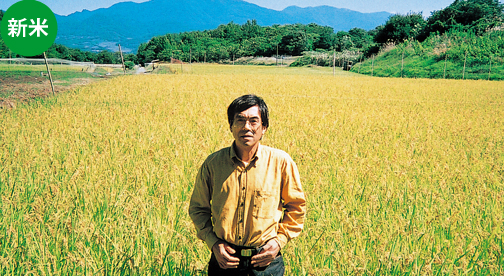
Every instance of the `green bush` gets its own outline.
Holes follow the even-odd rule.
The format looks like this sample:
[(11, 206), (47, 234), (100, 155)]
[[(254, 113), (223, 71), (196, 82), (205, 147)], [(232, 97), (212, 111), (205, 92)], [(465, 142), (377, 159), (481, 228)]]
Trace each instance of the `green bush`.
[(127, 61), (123, 64), (125, 64), (126, 69), (130, 70), (134, 68), (135, 65), (134, 62), (130, 61)]

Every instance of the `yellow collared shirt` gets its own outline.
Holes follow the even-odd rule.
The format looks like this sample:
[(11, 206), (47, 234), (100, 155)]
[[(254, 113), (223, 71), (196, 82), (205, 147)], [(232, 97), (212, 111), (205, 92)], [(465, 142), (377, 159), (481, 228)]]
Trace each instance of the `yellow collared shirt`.
[(219, 239), (235, 245), (257, 247), (262, 245), (271, 239), (276, 239), (282, 248), (291, 239), (299, 235), (303, 227), (306, 210), (306, 204), (297, 167), (289, 155), (283, 151), (265, 146), (259, 145), (256, 155), (247, 166), (238, 158), (234, 150), (234, 146), (222, 149), (212, 154), (205, 160), (198, 173), (189, 207), (189, 214), (196, 228), (198, 238), (204, 241), (210, 249)]

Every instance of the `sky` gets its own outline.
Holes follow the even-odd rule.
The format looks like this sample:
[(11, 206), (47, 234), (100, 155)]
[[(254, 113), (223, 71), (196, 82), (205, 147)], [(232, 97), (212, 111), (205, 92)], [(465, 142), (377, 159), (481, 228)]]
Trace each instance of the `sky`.
[[(277, 10), (281, 10), (289, 6), (295, 5), (301, 7), (326, 5), (340, 8), (344, 8), (365, 13), (385, 11), (392, 13), (406, 14), (410, 12), (421, 13), (426, 17), (430, 16), (432, 11), (443, 9), (455, 1), (453, 0), (349, 0), (279, 0), (275, 1), (269, 0), (245, 0), (263, 7)], [(83, 9), (92, 10), (100, 8), (107, 8), (116, 3), (121, 2), (127, 2), (124, 0), (38, 0), (45, 4), (55, 13), (61, 15), (67, 15), (77, 11), (82, 11)], [(20, 0), (0, 0), (0, 9), (5, 11), (13, 4)], [(138, 3), (148, 1), (146, 0), (129, 0)], [(504, 4), (504, 0), (499, 2)]]

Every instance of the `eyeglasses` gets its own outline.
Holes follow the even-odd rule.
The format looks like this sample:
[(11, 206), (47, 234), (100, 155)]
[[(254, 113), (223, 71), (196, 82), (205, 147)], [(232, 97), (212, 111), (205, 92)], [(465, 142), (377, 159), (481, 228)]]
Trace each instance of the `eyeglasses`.
[(233, 126), (241, 128), (245, 127), (246, 123), (249, 122), (251, 127), (254, 128), (256, 128), (260, 126), (261, 124), (261, 119), (256, 117), (251, 118), (241, 117), (237, 117), (233, 122)]

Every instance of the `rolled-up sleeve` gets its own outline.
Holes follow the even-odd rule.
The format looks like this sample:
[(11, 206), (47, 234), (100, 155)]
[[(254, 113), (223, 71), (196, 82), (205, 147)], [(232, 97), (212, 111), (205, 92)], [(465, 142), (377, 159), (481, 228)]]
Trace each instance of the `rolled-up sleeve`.
[(195, 226), (198, 238), (204, 241), (211, 251), (212, 246), (220, 239), (216, 235), (213, 230), (211, 208), (211, 194), (212, 194), (208, 169), (204, 162), (199, 171), (195, 181), (194, 188), (189, 207), (189, 214)]
[(298, 170), (296, 165), (292, 159), (289, 157), (284, 161), (286, 161), (282, 167), (282, 177), (281, 196), (283, 203), (284, 212), (282, 220), (279, 223), (279, 228), (277, 238), (279, 245), (283, 248), (287, 242), (296, 237), (301, 233), (304, 223), (306, 211), (306, 199), (302, 187)]

